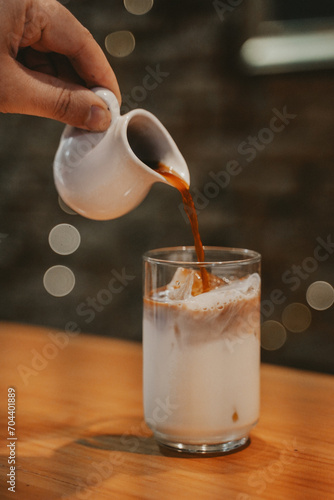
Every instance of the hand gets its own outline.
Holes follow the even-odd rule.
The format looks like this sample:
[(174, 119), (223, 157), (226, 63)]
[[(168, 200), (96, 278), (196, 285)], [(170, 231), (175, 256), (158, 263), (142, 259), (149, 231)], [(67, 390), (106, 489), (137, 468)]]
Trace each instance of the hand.
[(120, 103), (121, 98), (117, 80), (102, 50), (90, 34), (68, 10), (55, 0), (0, 0), (0, 112), (27, 114), (50, 118), (88, 130), (101, 131), (108, 128), (111, 117), (106, 104), (89, 89), (95, 86), (105, 87), (114, 92)]

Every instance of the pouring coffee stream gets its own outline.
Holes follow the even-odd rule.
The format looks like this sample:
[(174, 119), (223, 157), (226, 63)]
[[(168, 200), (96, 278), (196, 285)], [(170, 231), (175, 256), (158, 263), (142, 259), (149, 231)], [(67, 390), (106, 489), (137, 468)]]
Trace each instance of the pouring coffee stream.
[[(174, 187), (179, 191), (182, 197), (184, 209), (189, 219), (191, 226), (197, 258), (199, 263), (204, 263), (205, 257), (204, 250), (199, 231), (198, 219), (196, 210), (188, 184), (180, 177), (176, 174), (172, 168), (159, 161), (145, 161), (148, 166), (156, 171), (161, 175)], [(201, 290), (197, 289), (193, 290), (194, 294), (205, 292), (211, 290), (209, 275), (204, 266), (200, 268), (202, 284)]]

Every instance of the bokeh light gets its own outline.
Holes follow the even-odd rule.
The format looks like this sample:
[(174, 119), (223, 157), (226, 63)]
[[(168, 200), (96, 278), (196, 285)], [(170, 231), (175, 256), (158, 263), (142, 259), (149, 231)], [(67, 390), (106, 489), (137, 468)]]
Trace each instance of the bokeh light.
[(127, 11), (132, 14), (137, 15), (141, 15), (145, 14), (150, 11), (153, 6), (154, 0), (124, 0), (124, 5)]
[(73, 226), (69, 224), (59, 224), (53, 228), (50, 232), (49, 237), (49, 243), (52, 250), (58, 254), (63, 255), (67, 255), (71, 254), (76, 251), (80, 244), (81, 240), (80, 234), (78, 230)]
[(271, 351), (276, 350), (282, 347), (286, 341), (287, 337), (287, 333), (285, 327), (280, 323), (276, 321), (272, 320), (266, 320), (261, 326), (261, 347), (266, 350), (270, 350)]
[(325, 310), (332, 306), (334, 302), (334, 290), (331, 284), (327, 282), (323, 281), (318, 281), (311, 284), (308, 288), (306, 294), (306, 299), (309, 305), (314, 309), (320, 311)]
[(105, 47), (109, 54), (115, 57), (125, 57), (131, 54), (135, 47), (135, 38), (133, 34), (129, 31), (118, 31), (109, 34), (105, 39)]
[(56, 265), (48, 269), (44, 275), (43, 279), (43, 283), (46, 290), (49, 294), (58, 297), (62, 297), (69, 294), (73, 290), (75, 283), (75, 277), (73, 273), (70, 269), (65, 266), (60, 265)]
[(287, 330), (298, 333), (306, 330), (310, 325), (312, 316), (310, 309), (306, 305), (299, 303), (292, 303), (285, 307), (282, 314), (282, 321)]

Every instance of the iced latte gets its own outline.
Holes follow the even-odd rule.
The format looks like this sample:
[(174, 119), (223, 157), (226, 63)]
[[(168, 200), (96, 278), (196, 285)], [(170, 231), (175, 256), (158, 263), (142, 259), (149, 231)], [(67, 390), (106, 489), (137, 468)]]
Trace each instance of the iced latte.
[[(145, 419), (159, 443), (183, 451), (203, 453), (207, 452), (228, 451), (246, 444), (250, 431), (259, 418), (260, 313), (260, 255), (255, 252), (244, 250), (205, 247), (205, 263), (197, 263), (194, 248), (165, 249), (148, 252), (144, 257), (145, 270), (143, 331), (144, 367), (144, 407)], [(203, 271), (208, 275), (207, 289), (203, 290)]]

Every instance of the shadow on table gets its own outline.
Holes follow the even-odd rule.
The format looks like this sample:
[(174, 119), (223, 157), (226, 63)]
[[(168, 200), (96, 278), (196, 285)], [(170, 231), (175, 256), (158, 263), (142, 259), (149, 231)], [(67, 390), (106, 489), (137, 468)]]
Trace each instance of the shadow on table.
[(157, 444), (153, 437), (148, 437), (136, 435), (107, 435), (99, 435), (86, 437), (78, 439), (76, 443), (86, 447), (101, 450), (124, 452), (131, 453), (149, 455), (162, 455)]

